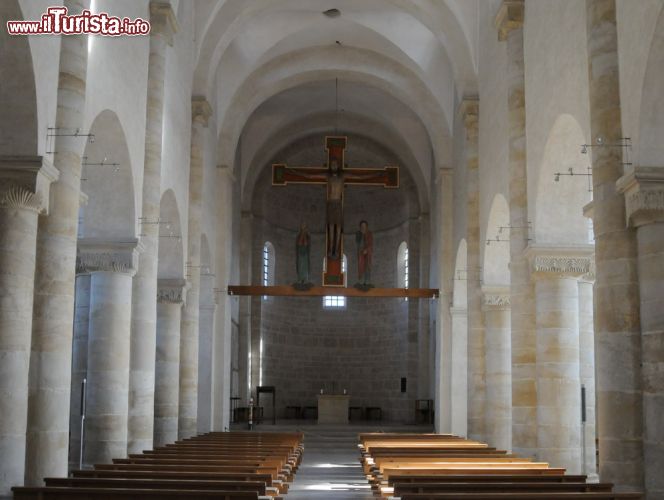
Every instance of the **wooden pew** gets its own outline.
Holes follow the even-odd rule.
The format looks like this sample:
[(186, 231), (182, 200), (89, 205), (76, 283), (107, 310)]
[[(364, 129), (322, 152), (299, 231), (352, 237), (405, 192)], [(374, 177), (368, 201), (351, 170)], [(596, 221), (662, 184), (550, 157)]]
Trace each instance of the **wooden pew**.
[(449, 435), (422, 435), (369, 433), (360, 435), (359, 449), (361, 454), (360, 460), (374, 491), (386, 498), (398, 498), (402, 500), (428, 499), (435, 500), (495, 500), (499, 499), (522, 500), (603, 499), (635, 499), (643, 497), (637, 493), (615, 493), (611, 483), (588, 484), (585, 476), (565, 476), (565, 469), (550, 467), (548, 463), (536, 462), (507, 453), (503, 450), (491, 449), (484, 444)]
[(244, 491), (196, 490), (176, 489), (172, 490), (164, 489), (131, 489), (107, 488), (60, 487), (13, 487), (14, 500), (120, 500), (124, 499), (153, 500), (173, 499), (184, 500), (189, 500), (201, 498), (209, 498), (217, 500), (259, 500), (260, 496), (256, 492)]

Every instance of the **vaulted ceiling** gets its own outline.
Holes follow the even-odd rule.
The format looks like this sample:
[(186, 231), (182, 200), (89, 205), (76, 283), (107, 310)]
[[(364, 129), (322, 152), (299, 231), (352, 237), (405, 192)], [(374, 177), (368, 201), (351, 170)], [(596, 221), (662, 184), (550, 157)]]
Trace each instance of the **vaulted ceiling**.
[[(195, 4), (195, 29), (198, 60), (194, 77), (194, 93), (205, 95), (217, 105), (218, 163), (240, 168), (244, 198), (250, 196), (255, 178), (273, 153), (288, 143), (313, 132), (357, 134), (371, 138), (398, 153), (415, 179), (423, 206), (428, 204), (428, 188), (437, 166), (449, 165), (451, 158), (451, 135), (456, 104), (462, 96), (477, 93), (477, 0), (198, 0)], [(335, 97), (335, 85), (338, 80), (338, 101)]]

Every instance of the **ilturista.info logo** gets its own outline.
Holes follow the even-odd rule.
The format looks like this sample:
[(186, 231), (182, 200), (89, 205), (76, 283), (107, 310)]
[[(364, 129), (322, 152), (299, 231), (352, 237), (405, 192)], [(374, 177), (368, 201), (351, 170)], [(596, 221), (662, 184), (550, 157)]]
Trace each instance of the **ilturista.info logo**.
[(105, 36), (133, 36), (146, 35), (150, 33), (150, 22), (141, 18), (133, 18), (112, 16), (105, 12), (93, 13), (87, 9), (78, 14), (69, 15), (67, 7), (61, 6), (48, 7), (47, 12), (42, 15), (40, 20), (11, 20), (6, 22), (7, 30), (10, 35), (44, 35), (49, 34), (64, 35), (91, 34)]

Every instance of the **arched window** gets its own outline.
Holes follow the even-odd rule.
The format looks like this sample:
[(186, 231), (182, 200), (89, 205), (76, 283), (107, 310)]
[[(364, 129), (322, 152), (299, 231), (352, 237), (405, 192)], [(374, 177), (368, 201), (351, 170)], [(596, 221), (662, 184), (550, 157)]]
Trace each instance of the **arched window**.
[[(346, 296), (323, 296), (323, 307), (329, 309), (346, 308)], [(347, 272), (347, 258), (344, 253), (342, 260), (342, 272), (345, 273)], [(324, 269), (326, 264), (324, 258)]]
[[(274, 285), (275, 275), (275, 251), (273, 246), (269, 241), (264, 244), (262, 255), (262, 286), (270, 286)], [(263, 296), (263, 300), (267, 300), (267, 296)]]
[[(398, 288), (409, 288), (409, 252), (408, 247), (405, 241), (399, 245), (397, 255), (397, 284)], [(406, 302), (409, 299), (405, 298)]]

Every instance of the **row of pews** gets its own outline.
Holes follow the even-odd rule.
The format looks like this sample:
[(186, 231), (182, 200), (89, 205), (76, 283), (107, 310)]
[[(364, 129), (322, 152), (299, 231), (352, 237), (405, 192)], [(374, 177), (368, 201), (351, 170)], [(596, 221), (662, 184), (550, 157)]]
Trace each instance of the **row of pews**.
[(418, 500), (448, 500), (455, 499), (490, 500), (503, 499), (526, 500), (599, 499), (603, 500), (624, 499), (640, 499), (643, 495), (636, 493), (614, 493), (612, 483), (586, 483), (586, 476), (565, 474), (565, 469), (550, 467), (547, 463), (537, 462), (490, 447), (486, 444), (451, 435), (366, 433), (359, 436), (360, 462), (375, 494), (384, 499)]
[(69, 478), (46, 478), (44, 487), (13, 487), (14, 500), (62, 500), (67, 499), (84, 500), (125, 500), (129, 499), (152, 500), (181, 499), (250, 500), (278, 500), (286, 493), (302, 460), (303, 448), (303, 433), (224, 432), (205, 434), (120, 459), (114, 459), (112, 464), (96, 464), (92, 470), (74, 470)]

